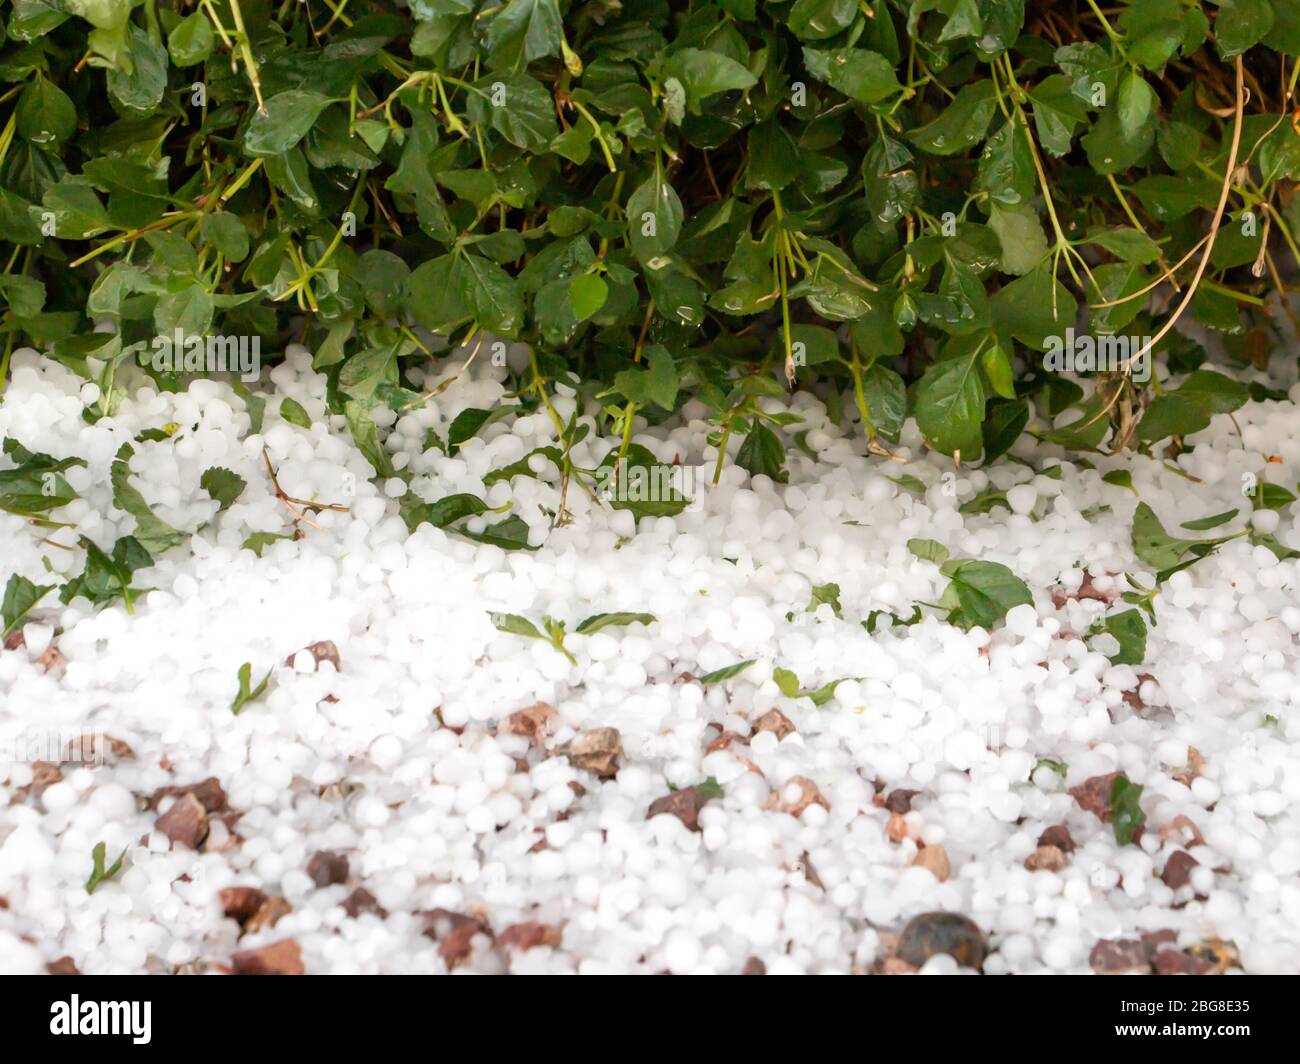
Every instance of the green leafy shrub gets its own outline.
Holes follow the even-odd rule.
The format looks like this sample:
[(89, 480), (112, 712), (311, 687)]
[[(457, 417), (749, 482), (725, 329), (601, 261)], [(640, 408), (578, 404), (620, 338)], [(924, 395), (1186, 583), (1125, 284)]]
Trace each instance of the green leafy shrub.
[[(0, 9), (0, 246), (5, 370), (15, 344), (29, 342), (102, 387), (91, 417), (111, 412), (117, 367), (135, 357), (164, 389), (185, 385), (146, 357), (157, 335), (256, 335), (269, 353), (294, 338), (307, 344), (378, 473), (389, 473), (369, 410), (420, 401), (403, 372), (446, 352), (429, 334), (472, 348), (525, 340), (536, 354), (512, 384), (525, 405), (542, 405), (555, 381), (579, 382), (626, 441), (632, 416), (664, 417), (692, 396), (713, 411), (720, 442), (744, 436), (736, 461), (781, 478), (791, 416), (771, 416), (759, 401), (788, 387), (819, 387), (834, 411), (855, 411), (875, 451), (887, 450), (910, 412), (933, 448), (968, 459), (997, 457), (1026, 429), (1071, 449), (1165, 445), (1258, 394), (1207, 368), (1201, 346), (1170, 327), (1178, 316), (1222, 335), (1230, 358), (1262, 367), (1275, 338), (1264, 297), (1283, 286), (1295, 251), (1300, 140), (1291, 117), (1300, 51), (1298, 0), (1139, 0), (1103, 11), (1091, 0), (831, 0), (680, 2), (657, 0), (411, 0), (408, 10), (369, 0), (185, 0), (16, 0)], [(1075, 323), (1087, 337), (1151, 337), (1086, 390), (1047, 357)], [(1124, 370), (1150, 347), (1187, 382), (1174, 390)]]

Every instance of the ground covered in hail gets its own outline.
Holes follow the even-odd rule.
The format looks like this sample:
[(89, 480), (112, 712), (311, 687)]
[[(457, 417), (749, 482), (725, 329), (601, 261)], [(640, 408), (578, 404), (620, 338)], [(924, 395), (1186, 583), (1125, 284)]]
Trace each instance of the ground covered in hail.
[[(597, 477), (562, 479), (551, 413), (457, 416), (502, 402), (504, 369), (473, 370), (421, 406), (381, 417), (360, 451), (305, 351), (293, 349), (259, 392), (205, 380), (169, 395), (126, 373), (115, 415), (90, 424), (81, 413), (101, 396), (62, 367), (20, 350), (0, 410), (0, 579), (7, 581), (0, 707), (0, 964), (9, 971), (156, 972), (1016, 972), (1300, 970), (1300, 569), (1292, 490), (1300, 473), (1300, 414), (1292, 403), (1265, 398), (1214, 420), (1177, 459), (1066, 454), (1027, 436), (991, 469), (962, 468), (926, 451), (910, 422), (892, 460), (866, 456), (859, 427), (833, 424), (816, 398), (794, 394), (788, 483), (727, 463), (718, 480), (702, 407), (632, 433), (630, 454), (678, 468), (668, 499), (602, 497)], [(590, 432), (568, 451), (574, 466), (595, 469), (621, 441)], [(559, 388), (554, 413), (567, 424), (577, 400)]]

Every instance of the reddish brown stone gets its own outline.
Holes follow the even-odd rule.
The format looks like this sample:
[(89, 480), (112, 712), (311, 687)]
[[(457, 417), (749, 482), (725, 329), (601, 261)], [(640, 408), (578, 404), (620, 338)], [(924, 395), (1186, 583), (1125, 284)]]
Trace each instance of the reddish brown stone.
[(1033, 871), (1042, 870), (1054, 872), (1060, 870), (1066, 866), (1068, 859), (1063, 851), (1059, 847), (1050, 845), (1041, 845), (1024, 861), (1024, 867), (1028, 870)]
[(1147, 673), (1137, 675), (1135, 685), (1121, 694), (1122, 701), (1138, 714), (1148, 708), (1148, 704), (1142, 699), (1140, 692), (1142, 684), (1155, 679), (1153, 675)]
[(740, 973), (745, 976), (759, 976), (766, 975), (766, 967), (764, 962), (757, 957), (751, 956), (746, 961)]
[(131, 747), (124, 741), (109, 735), (92, 733), (83, 735), (78, 739), (69, 743), (65, 756), (67, 760), (86, 762), (104, 760), (110, 755), (114, 761), (134, 759), (135, 755)]
[(321, 851), (313, 855), (308, 862), (306, 871), (318, 888), (345, 882), (349, 873), (349, 863), (346, 856), (331, 852)]
[(555, 707), (543, 702), (538, 702), (512, 714), (500, 725), (498, 730), (507, 734), (521, 736), (533, 743), (540, 745), (544, 737), (549, 731), (556, 712)]
[[(331, 663), (337, 672), (341, 667), (338, 647), (331, 641), (326, 640), (312, 643), (302, 649), (306, 650), (312, 657), (314, 661), (314, 671), (318, 671), (321, 663), (327, 661)], [(298, 651), (288, 656), (285, 660), (286, 665), (292, 667)]]
[(424, 915), (426, 922), (424, 934), (438, 943), (438, 952), (450, 970), (467, 960), (473, 951), (475, 937), (482, 935), (491, 941), (492, 933), (489, 923), (481, 916), (458, 913), (443, 909), (436, 909)]
[(32, 766), (33, 779), (28, 789), (32, 793), (39, 795), (50, 786), (61, 781), (63, 776), (59, 765), (53, 762), (41, 761), (33, 761)]
[(209, 814), (227, 809), (227, 797), (219, 781), (214, 777), (210, 777), (197, 783), (184, 786), (167, 786), (157, 789), (149, 799), (148, 808), (152, 810), (157, 809), (163, 799), (169, 797), (179, 797), (192, 794)]
[[(829, 811), (829, 804), (813, 781), (803, 776), (794, 776), (772, 791), (765, 808), (778, 810), (799, 818), (811, 805), (819, 805)], [(797, 788), (796, 796), (792, 798), (788, 797), (786, 791), (793, 786)]]
[(1159, 834), (1163, 843), (1173, 841), (1186, 846), (1197, 846), (1204, 845), (1204, 840), (1194, 821), (1184, 814), (1179, 814), (1160, 828)]
[(617, 773), (622, 752), (620, 732), (616, 728), (604, 727), (586, 732), (569, 744), (568, 753), (569, 760), (576, 768), (591, 772), (601, 778), (609, 778)]
[(700, 831), (698, 819), (700, 811), (708, 800), (708, 796), (702, 796), (694, 785), (672, 792), (652, 802), (647, 813), (647, 820), (662, 814), (674, 815), (691, 831)]
[(192, 794), (184, 794), (175, 800), (167, 812), (160, 816), (156, 822), (156, 828), (174, 843), (197, 849), (208, 833), (208, 816), (203, 804)]
[(303, 975), (305, 971), (299, 944), (294, 939), (286, 939), (257, 949), (236, 952), (232, 959), (234, 974), (243, 975)]
[(343, 901), (343, 907), (348, 916), (354, 918), (367, 913), (374, 914), (382, 919), (387, 917), (387, 912), (378, 902), (372, 893), (364, 888), (358, 887)]
[(1173, 778), (1189, 788), (1195, 779), (1199, 777), (1206, 763), (1205, 757), (1194, 747), (1188, 747), (1187, 765), (1172, 774)]
[(1058, 824), (1047, 828), (1040, 835), (1037, 841), (1037, 846), (1052, 846), (1056, 847), (1066, 854), (1074, 853), (1075, 843), (1066, 825)]
[(498, 938), (498, 944), (502, 949), (523, 952), (541, 946), (556, 948), (560, 947), (562, 936), (561, 928), (537, 922), (524, 922), (507, 927)]
[(924, 868), (929, 871), (942, 883), (950, 877), (950, 863), (945, 846), (937, 844), (924, 846), (917, 854), (912, 863), (914, 867)]
[(772, 732), (780, 740), (797, 731), (791, 721), (775, 707), (760, 717), (756, 724), (756, 732)]
[(48, 963), (46, 967), (48, 974), (58, 976), (77, 975), (81, 974), (71, 956), (65, 956)]
[(1140, 940), (1148, 959), (1152, 959), (1158, 952), (1171, 948), (1177, 949), (1177, 933), (1171, 929), (1159, 929), (1154, 931), (1140, 932)]
[(1059, 609), (1064, 606), (1067, 601), (1074, 600), (1078, 601), (1091, 600), (1109, 604), (1119, 598), (1119, 593), (1115, 591), (1108, 591), (1104, 592), (1098, 589), (1090, 573), (1085, 572), (1079, 588), (1074, 591), (1069, 591), (1064, 588), (1057, 588), (1052, 593), (1053, 604)]
[(219, 892), (219, 899), (223, 913), (227, 917), (233, 919), (242, 926), (248, 922), (267, 900), (268, 896), (261, 890), (253, 887), (244, 886), (223, 888)]
[(1161, 877), (1165, 885), (1176, 891), (1190, 882), (1191, 870), (1199, 864), (1190, 854), (1183, 850), (1177, 850), (1166, 861)]
[[(245, 839), (235, 830), (240, 814), (228, 813), (216, 818), (216, 822), (221, 824), (224, 828), (224, 832), (210, 831), (201, 848), (204, 853), (223, 853), (238, 848)], [(210, 818), (210, 828), (213, 822)]]
[(1101, 975), (1136, 974), (1150, 974), (1150, 962), (1142, 942), (1136, 939), (1107, 940), (1102, 938), (1094, 946), (1088, 959), (1094, 973)]
[(899, 788), (890, 792), (883, 798), (883, 807), (892, 813), (904, 814), (911, 811), (913, 797), (922, 792), (916, 790)]
[(279, 920), (292, 911), (291, 905), (281, 896), (272, 895), (267, 897), (243, 926), (246, 933), (254, 933), (261, 930), (272, 928)]
[(734, 743), (742, 741), (742, 737), (732, 731), (724, 731), (720, 735), (709, 743), (706, 748), (706, 752), (709, 753), (727, 749)]
[(1074, 788), (1070, 788), (1069, 792), (1081, 808), (1096, 815), (1101, 821), (1108, 822), (1110, 817), (1110, 797), (1114, 782), (1122, 773), (1116, 772), (1090, 778)]

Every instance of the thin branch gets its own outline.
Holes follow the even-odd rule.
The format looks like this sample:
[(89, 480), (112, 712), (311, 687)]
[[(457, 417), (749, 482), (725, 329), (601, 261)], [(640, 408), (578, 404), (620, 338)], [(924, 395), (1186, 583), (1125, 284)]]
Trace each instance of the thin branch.
[(1149, 339), (1129, 359), (1125, 367), (1125, 373), (1131, 372), (1134, 362), (1147, 353), (1170, 331), (1190, 303), (1206, 270), (1220, 228), (1232, 185), (1232, 179), (1237, 167), (1237, 158), (1240, 145), (1244, 114), (1245, 95), (1243, 84), (1243, 68), (1241, 56), (1235, 58), (1236, 89), (1235, 94), (1235, 113), (1232, 139), (1219, 198), (1202, 257), (1182, 299), (1171, 315), (1155, 336)]

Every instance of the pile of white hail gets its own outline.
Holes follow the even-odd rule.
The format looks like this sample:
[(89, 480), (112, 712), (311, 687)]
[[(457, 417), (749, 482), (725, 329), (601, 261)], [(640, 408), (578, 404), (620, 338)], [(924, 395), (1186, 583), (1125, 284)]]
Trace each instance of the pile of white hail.
[[(132, 482), (160, 519), (192, 536), (135, 574), (134, 609), (45, 596), (0, 656), (0, 838), (0, 966), (12, 971), (601, 972), (945, 972), (981, 962), (985, 973), (1081, 972), (1152, 963), (1256, 972), (1300, 972), (1300, 564), (1240, 537), (1162, 585), (1143, 666), (1112, 666), (1090, 627), (1134, 577), (1151, 584), (1130, 543), (1139, 494), (1169, 528), (1235, 507), (1242, 511), (1215, 536), (1253, 526), (1298, 549), (1295, 507), (1251, 512), (1242, 474), (1293, 487), (1300, 474), (1300, 413), (1290, 402), (1254, 402), (1195, 436), (1175, 464), (1129, 454), (1081, 462), (1027, 437), (990, 469), (961, 468), (925, 449), (909, 421), (895, 462), (865, 457), (861, 428), (830, 423), (824, 405), (804, 392), (788, 400), (817, 462), (791, 446), (788, 485), (729, 464), (686, 513), (639, 520), (569, 485), (570, 522), (552, 529), (561, 480), (548, 460), (485, 488), (483, 477), (556, 441), (546, 412), (496, 418), (452, 457), (424, 445), (461, 411), (502, 402), (504, 369), (468, 374), (423, 406), (378, 421), (399, 477), (376, 482), (304, 349), (291, 349), (266, 383), (262, 432), (229, 384), (201, 379), (170, 395), (127, 373), (116, 414), (91, 424), (80, 415), (99, 390), (31, 351), (18, 351), (0, 409), (0, 435), (36, 453), (85, 459), (64, 474), (80, 498), (48, 514), (52, 527), (0, 512), (1, 575), (58, 585), (84, 566), (83, 535), (108, 550), (137, 520), (114, 506), (109, 467), (122, 444), (133, 441)], [(1034, 593), (992, 630), (961, 631), (930, 606), (911, 627), (889, 621), (941, 596), (947, 580), (906, 546), (913, 536), (1010, 567)], [(411, 534), (397, 511), (406, 490), (431, 501), (466, 492), (499, 509), (465, 525), (472, 533), (512, 512), (529, 524), (534, 551), (505, 551), (426, 524)], [(711, 482), (715, 457), (703, 408), (694, 402), (662, 427), (639, 422), (632, 441)], [(1146, 830), (1129, 846), (1071, 788), (1118, 771), (1140, 786)], [(940, 911), (968, 917), (980, 936), (945, 953), (942, 928), (898, 936), (911, 917)], [(307, 512), (301, 537), (243, 550), (249, 534), (292, 532), (294, 516), (269, 478), (264, 450), (284, 495), (348, 507)], [(565, 649), (497, 629), (498, 613), (566, 622)], [(199, 484), (214, 465), (238, 473), (248, 486), (223, 512)], [(101, 737), (88, 760), (29, 753), (83, 734)], [(571, 454), (577, 466), (595, 467), (617, 441), (592, 432)], [(781, 693), (773, 669), (787, 669), (809, 693), (845, 677), (825, 702)], [(577, 635), (582, 619), (613, 611), (655, 618)], [(958, 507), (993, 486), (1010, 506), (963, 516)], [(231, 712), (243, 663), (262, 694)], [(279, 416), (284, 397), (307, 410), (309, 430)], [(809, 608), (813, 587), (834, 583), (839, 601)], [(87, 890), (96, 844), (104, 843), (104, 880)], [(708, 673), (753, 659), (738, 676), (702, 685)], [(562, 387), (553, 402), (566, 420), (578, 401)], [(1133, 490), (1101, 478), (1124, 468)]]

